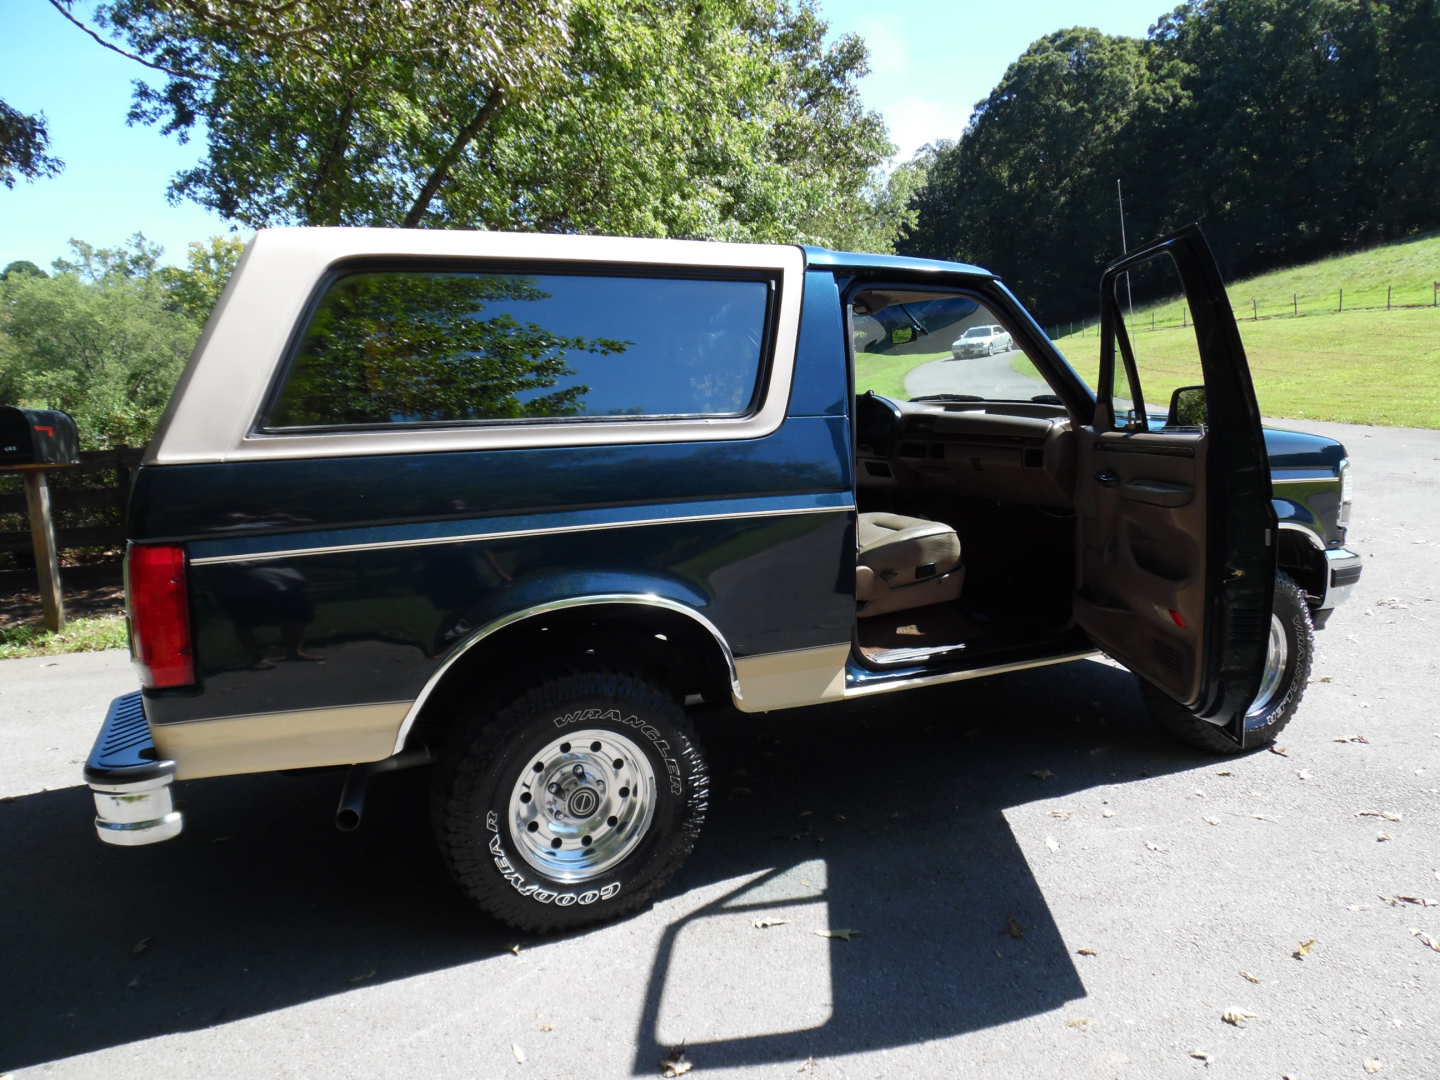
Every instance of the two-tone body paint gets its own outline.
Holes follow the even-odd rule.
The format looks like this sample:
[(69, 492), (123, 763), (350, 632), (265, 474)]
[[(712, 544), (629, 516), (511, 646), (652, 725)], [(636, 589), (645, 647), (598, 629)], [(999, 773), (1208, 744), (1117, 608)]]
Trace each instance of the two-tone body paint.
[[(180, 543), (188, 550), (198, 684), (192, 689), (147, 695), (147, 710), (154, 725), (413, 701), (472, 632), (518, 612), (569, 599), (616, 594), (668, 598), (701, 615), (718, 629), (734, 659), (849, 643), (853, 621), (854, 503), (848, 412), (843, 327), (832, 276), (809, 274), (796, 376), (786, 419), (774, 433), (757, 439), (698, 443), (650, 443), (239, 461), (147, 467), (136, 476), (129, 531), (134, 541)], [(257, 623), (254, 599), (279, 577), (302, 595), (287, 606), (306, 611), (306, 624), (293, 630), (305, 658), (282, 659), (281, 615)]]

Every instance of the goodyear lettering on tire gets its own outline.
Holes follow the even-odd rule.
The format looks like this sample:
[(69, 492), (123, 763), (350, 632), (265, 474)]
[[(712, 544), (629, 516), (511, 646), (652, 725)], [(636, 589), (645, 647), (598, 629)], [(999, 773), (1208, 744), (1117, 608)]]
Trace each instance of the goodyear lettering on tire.
[(552, 904), (557, 907), (567, 907), (575, 905), (587, 906), (601, 900), (608, 900), (617, 895), (622, 886), (620, 882), (612, 882), (599, 889), (588, 889), (578, 893), (547, 890), (534, 882), (527, 882), (524, 876), (511, 862), (505, 852), (499, 836), (498, 817), (494, 811), (488, 811), (486, 818), (486, 827), (492, 834), (488, 846), (495, 865), (502, 875), (519, 894), (542, 904)]

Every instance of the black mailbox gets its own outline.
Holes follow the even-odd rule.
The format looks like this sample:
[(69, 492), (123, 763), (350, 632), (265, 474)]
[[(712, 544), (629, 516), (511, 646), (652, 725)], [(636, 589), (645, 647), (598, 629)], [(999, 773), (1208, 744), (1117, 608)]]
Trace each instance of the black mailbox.
[(63, 411), (31, 409), (0, 405), (0, 469), (53, 466), (78, 464), (79, 443), (77, 427), (72, 417)]

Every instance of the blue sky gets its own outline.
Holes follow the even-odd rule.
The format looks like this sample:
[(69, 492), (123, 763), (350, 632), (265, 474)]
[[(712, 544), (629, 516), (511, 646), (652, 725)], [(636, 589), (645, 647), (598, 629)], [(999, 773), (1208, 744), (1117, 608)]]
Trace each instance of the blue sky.
[[(195, 163), (202, 149), (196, 141), (186, 146), (152, 128), (126, 126), (131, 84), (146, 69), (100, 47), (64, 20), (46, 0), (0, 0), (0, 97), (23, 112), (43, 111), (49, 122), (52, 152), (67, 163), (60, 177), (0, 190), (0, 268), (15, 259), (28, 259), (44, 267), (67, 251), (67, 239), (75, 236), (100, 246), (113, 246), (137, 230), (166, 247), (166, 262), (182, 261), (186, 243), (230, 230), (225, 222), (191, 202), (170, 206), (165, 193), (173, 174)], [(1007, 3), (979, 3), (974, 0), (914, 0), (891, 7), (868, 0), (818, 0), (833, 33), (858, 32), (870, 45), (872, 72), (861, 86), (867, 106), (882, 113), (904, 157), (929, 141), (959, 136), (974, 104), (985, 97), (1028, 44), (1052, 30), (1075, 25), (1094, 25), (1109, 33), (1143, 36), (1151, 23), (1177, 0), (1011, 0)], [(76, 3), (76, 14), (88, 15), (89, 4)]]

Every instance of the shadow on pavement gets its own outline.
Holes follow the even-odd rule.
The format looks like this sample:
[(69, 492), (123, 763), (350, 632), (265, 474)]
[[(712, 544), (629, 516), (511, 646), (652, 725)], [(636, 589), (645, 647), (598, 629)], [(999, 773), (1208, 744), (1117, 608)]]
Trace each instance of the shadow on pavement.
[[(820, 1057), (941, 1038), (1050, 1010), (1086, 992), (1004, 813), (1029, 801), (1196, 766), (1207, 761), (1148, 732), (1129, 675), (1101, 664), (1082, 663), (849, 705), (759, 716), (715, 713), (701, 723), (716, 782), (706, 834), (669, 896), (743, 877), (746, 883), (667, 926), (652, 965), (636, 1043), (635, 1073), (648, 1076), (663, 1053), (661, 1008), (683, 973), (675, 969), (677, 940), (697, 920), (762, 912), (783, 919), (786, 905), (823, 902), (828, 926), (863, 929), (857, 942), (829, 941), (830, 1018), (799, 1030), (691, 1041), (708, 1067)], [(509, 951), (517, 933), (474, 914), (455, 893), (429, 844), (422, 773), (393, 775), (373, 784), (364, 827), (355, 834), (337, 834), (330, 825), (339, 773), (224, 778), (183, 786), (188, 831), (174, 842), (130, 851), (100, 847), (87, 825), (92, 809), (87, 789), (72, 788), (0, 802), (0, 863), (9, 868), (0, 901), (0, 950), (6, 969), (0, 996), (0, 1065), (16, 1068), (260, 1014), (372, 984), (478, 961)], [(795, 866), (824, 862), (823, 879), (797, 891)], [(1003, 933), (1013, 916), (1024, 937)]]

